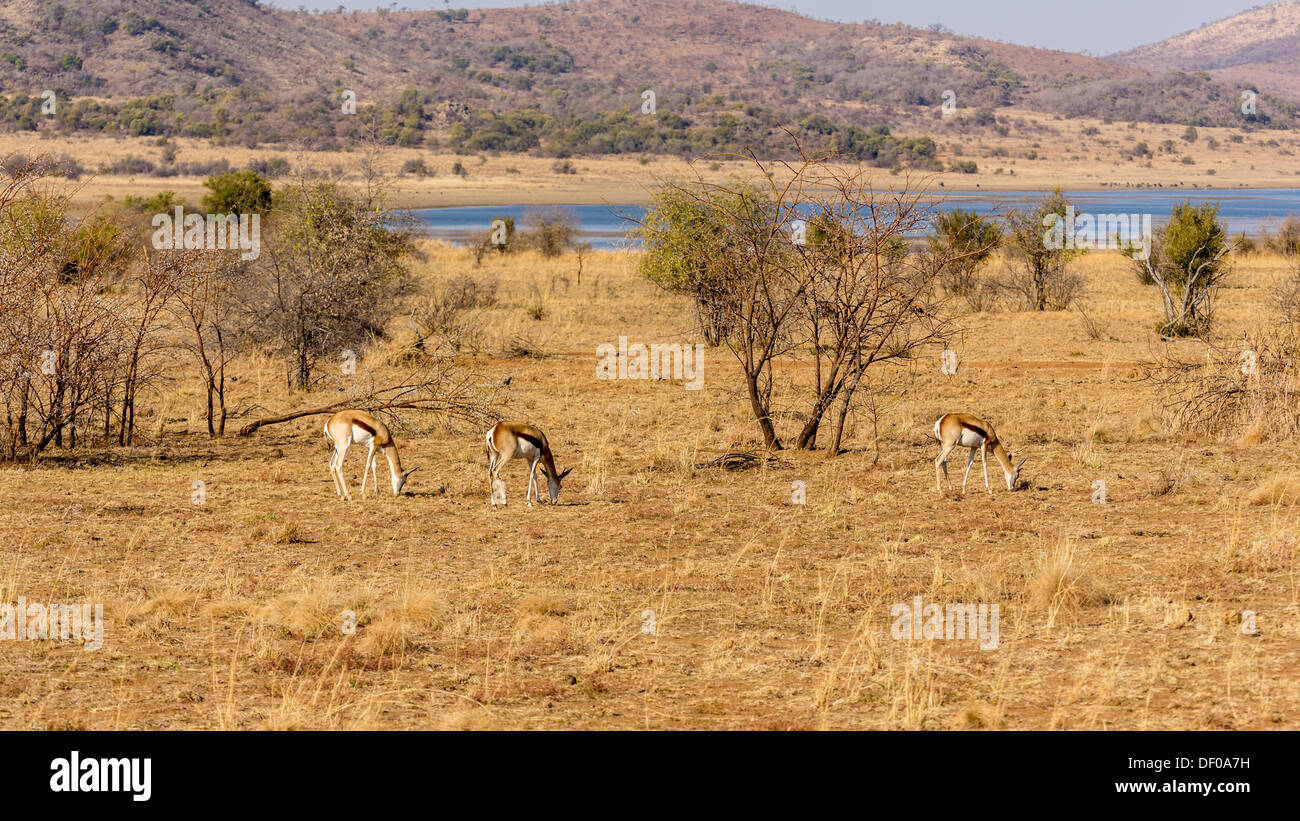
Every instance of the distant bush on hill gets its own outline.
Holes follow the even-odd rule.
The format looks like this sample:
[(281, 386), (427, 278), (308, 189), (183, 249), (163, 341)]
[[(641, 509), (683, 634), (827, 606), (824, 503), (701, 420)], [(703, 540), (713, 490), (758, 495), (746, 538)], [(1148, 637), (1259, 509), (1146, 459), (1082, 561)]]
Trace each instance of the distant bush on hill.
[(1213, 127), (1243, 126), (1286, 127), (1295, 120), (1297, 109), (1296, 104), (1262, 94), (1255, 114), (1244, 114), (1237, 98), (1228, 96), (1223, 87), (1206, 73), (1178, 73), (1127, 80), (1104, 80), (1046, 89), (1029, 96), (1029, 104), (1033, 107), (1071, 117), (1109, 118), (1116, 121), (1147, 121), (1161, 123), (1185, 123), (1190, 126)]

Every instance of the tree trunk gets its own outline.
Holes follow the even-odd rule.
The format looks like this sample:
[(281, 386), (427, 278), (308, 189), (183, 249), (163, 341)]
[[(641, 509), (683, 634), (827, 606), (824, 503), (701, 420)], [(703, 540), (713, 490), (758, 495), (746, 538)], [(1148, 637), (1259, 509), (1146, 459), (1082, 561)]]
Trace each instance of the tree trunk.
[(214, 419), (214, 401), (215, 387), (213, 375), (209, 369), (206, 384), (206, 421), (209, 437), (214, 438), (216, 434)]
[(746, 385), (753, 412), (758, 422), (764, 441), (764, 446), (770, 450), (778, 450), (782, 449), (771, 420), (769, 410), (766, 406), (758, 386), (758, 373), (746, 375)]
[(846, 418), (850, 408), (852, 391), (847, 391), (842, 398), (836, 412), (831, 438), (831, 442), (827, 452), (827, 456), (834, 457), (840, 453), (842, 445), (842, 439)]
[(219, 414), (218, 435), (224, 436), (228, 414), (225, 395), (225, 384), (224, 363), (219, 370), (217, 389), (217, 393), (219, 409)]
[(831, 457), (837, 456), (841, 451), (844, 428), (848, 413), (851, 409), (853, 397), (861, 382), (863, 371), (856, 367), (846, 378), (840, 392), (840, 404), (837, 410), (831, 439), (832, 439), (827, 455)]

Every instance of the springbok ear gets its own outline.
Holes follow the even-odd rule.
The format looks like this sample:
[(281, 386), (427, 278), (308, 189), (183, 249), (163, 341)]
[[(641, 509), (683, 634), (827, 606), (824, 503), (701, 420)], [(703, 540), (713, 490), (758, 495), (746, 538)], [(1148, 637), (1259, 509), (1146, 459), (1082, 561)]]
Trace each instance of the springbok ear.
[(1026, 462), (1028, 457), (1026, 456), (1016, 465), (1015, 470), (1018, 471)]
[(420, 465), (407, 470), (402, 474), (403, 477), (407, 477), (411, 474), (420, 469)]
[(557, 481), (561, 481), (574, 469), (571, 467), (561, 472), (559, 476), (557, 477)]

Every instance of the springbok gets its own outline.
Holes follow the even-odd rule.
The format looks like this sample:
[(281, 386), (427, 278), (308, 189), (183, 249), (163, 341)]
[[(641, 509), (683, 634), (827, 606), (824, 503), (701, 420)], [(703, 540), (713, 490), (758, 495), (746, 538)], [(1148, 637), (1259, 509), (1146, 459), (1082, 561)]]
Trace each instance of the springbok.
[(330, 473), (335, 482), (336, 493), (341, 499), (352, 500), (343, 471), (344, 458), (351, 444), (361, 444), (369, 446), (363, 468), (361, 494), (363, 499), (367, 473), (373, 476), (373, 491), (377, 493), (376, 447), (384, 453), (390, 468), (390, 477), (394, 496), (399, 495), (410, 474), (416, 471), (418, 467), (403, 471), (397, 447), (386, 425), (370, 413), (360, 410), (349, 409), (336, 412), (324, 425), (324, 435), (332, 441), (334, 448), (329, 464)]
[[(964, 495), (970, 470), (978, 448), (981, 457), (987, 491), (992, 495), (988, 480), (986, 454), (990, 448), (1002, 468), (1008, 491), (1013, 490), (1019, 478), (1019, 472), (1027, 457), (1013, 467), (1011, 456), (990, 424), (970, 414), (955, 413), (942, 415), (934, 424), (934, 436), (941, 444), (941, 452), (936, 462), (936, 491), (942, 493), (940, 470), (944, 479), (948, 479), (947, 458), (953, 449), (959, 446), (970, 448), (970, 456), (963, 480), (962, 491)], [(948, 485), (950, 492), (952, 488), (950, 479)]]
[(557, 503), (562, 481), (571, 471), (571, 467), (558, 474), (547, 438), (541, 430), (528, 424), (502, 421), (491, 427), (486, 433), (485, 442), (489, 460), (489, 486), (493, 506), (504, 505), (504, 484), (502, 483), (500, 501), (496, 492), (500, 470), (515, 457), (529, 459), (529, 484), (524, 499), (531, 506), (530, 494), (540, 502), (540, 495), (537, 490), (536, 475), (539, 461), (548, 480), (548, 495), (552, 504)]

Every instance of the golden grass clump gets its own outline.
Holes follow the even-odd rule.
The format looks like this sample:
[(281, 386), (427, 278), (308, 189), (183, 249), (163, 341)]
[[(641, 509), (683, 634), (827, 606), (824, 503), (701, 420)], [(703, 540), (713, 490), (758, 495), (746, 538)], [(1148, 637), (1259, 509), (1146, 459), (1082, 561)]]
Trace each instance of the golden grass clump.
[(291, 520), (283, 523), (276, 533), (274, 540), (274, 544), (285, 545), (304, 542), (305, 540), (297, 523)]
[(1063, 540), (1051, 552), (1042, 554), (1027, 580), (1024, 592), (1026, 602), (1031, 609), (1049, 612), (1049, 625), (1058, 614), (1088, 607), (1108, 605), (1114, 603), (1117, 597), (1107, 589), (1102, 579), (1083, 573), (1077, 565), (1075, 547), (1071, 541)]
[(446, 602), (436, 594), (422, 591), (408, 594), (397, 606), (381, 609), (359, 634), (358, 651), (373, 656), (398, 654), (416, 646), (421, 638), (426, 637), (435, 632), (442, 626), (450, 609)]
[(543, 593), (528, 596), (520, 604), (520, 616), (516, 624), (516, 638), (547, 642), (559, 641), (567, 637), (570, 628), (564, 619), (571, 611), (571, 605), (564, 599), (556, 595)]
[(1005, 717), (1001, 708), (996, 705), (980, 702), (969, 704), (959, 709), (955, 717), (953, 729), (1002, 729), (1005, 725)]
[(124, 621), (139, 635), (157, 638), (169, 631), (182, 628), (188, 618), (196, 608), (198, 597), (191, 592), (180, 590), (167, 590), (129, 608), (125, 615)]
[(282, 594), (271, 601), (262, 611), (263, 620), (279, 628), (293, 638), (308, 640), (342, 635), (344, 625), (352, 621), (345, 611), (354, 613), (357, 626), (365, 625), (370, 619), (373, 594), (363, 590), (344, 591), (330, 584), (314, 584), (301, 591)]
[(1256, 506), (1269, 505), (1293, 505), (1300, 501), (1300, 477), (1282, 474), (1274, 474), (1267, 478), (1253, 489), (1248, 496), (1248, 503)]

